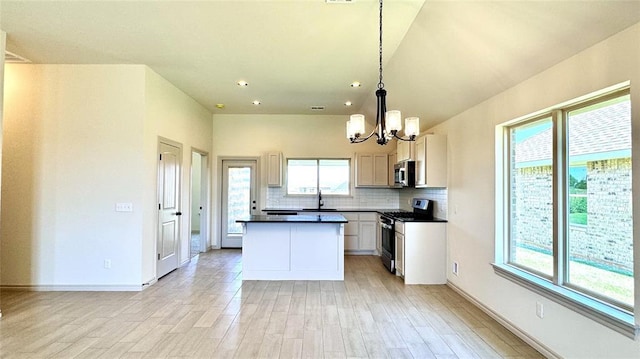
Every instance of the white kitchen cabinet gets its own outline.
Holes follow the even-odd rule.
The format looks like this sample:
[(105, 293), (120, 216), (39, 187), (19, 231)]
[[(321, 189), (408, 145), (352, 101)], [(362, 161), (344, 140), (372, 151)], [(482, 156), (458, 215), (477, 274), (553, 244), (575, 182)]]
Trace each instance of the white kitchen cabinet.
[(397, 162), (414, 159), (415, 143), (414, 141), (406, 141), (396, 140), (397, 144)]
[(445, 284), (447, 280), (446, 275), (446, 222), (406, 222), (403, 227), (404, 234), (398, 232), (398, 222), (396, 222), (396, 268), (397, 274), (404, 277), (405, 284)]
[(393, 187), (394, 187), (395, 183), (394, 165), (397, 163), (397, 151), (393, 151), (387, 155), (388, 157), (388, 186)]
[(368, 255), (375, 254), (376, 248), (377, 214), (373, 212), (343, 212), (342, 214), (348, 221), (344, 228), (344, 249), (346, 254), (357, 254)]
[(356, 153), (356, 180), (355, 187), (384, 187), (388, 186), (388, 156), (384, 153)]
[(364, 212), (359, 214), (359, 246), (358, 250), (363, 251), (370, 251), (372, 252), (376, 250), (376, 244), (377, 214), (370, 212)]
[(270, 187), (282, 187), (282, 152), (268, 152), (267, 155), (267, 185)]
[(416, 179), (415, 187), (447, 187), (447, 141), (446, 136), (429, 134), (418, 138), (415, 143)]
[(358, 250), (359, 246), (359, 217), (357, 213), (346, 212), (348, 213), (340, 213), (349, 221), (344, 226), (344, 251), (353, 251)]
[(396, 254), (395, 263), (396, 275), (403, 276), (405, 272), (404, 267), (405, 269), (404, 258), (405, 253), (404, 244), (404, 234), (397, 232), (395, 234), (395, 248)]

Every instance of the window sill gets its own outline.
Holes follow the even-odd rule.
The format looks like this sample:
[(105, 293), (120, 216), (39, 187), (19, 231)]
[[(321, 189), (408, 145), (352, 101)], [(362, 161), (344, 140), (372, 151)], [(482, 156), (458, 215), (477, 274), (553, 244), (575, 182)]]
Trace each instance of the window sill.
[(494, 272), (498, 275), (514, 282), (528, 289), (546, 297), (615, 331), (635, 340), (640, 336), (640, 326), (635, 325), (633, 314), (627, 312), (616, 308), (566, 288), (558, 286), (548, 281), (511, 266), (503, 264), (493, 264)]

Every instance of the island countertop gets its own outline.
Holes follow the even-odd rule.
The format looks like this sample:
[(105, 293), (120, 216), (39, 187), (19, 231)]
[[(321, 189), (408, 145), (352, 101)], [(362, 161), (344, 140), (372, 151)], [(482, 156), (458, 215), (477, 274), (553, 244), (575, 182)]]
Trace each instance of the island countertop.
[(254, 215), (245, 218), (237, 219), (236, 222), (241, 223), (348, 223), (348, 220), (343, 216), (339, 214), (324, 214), (320, 215)]

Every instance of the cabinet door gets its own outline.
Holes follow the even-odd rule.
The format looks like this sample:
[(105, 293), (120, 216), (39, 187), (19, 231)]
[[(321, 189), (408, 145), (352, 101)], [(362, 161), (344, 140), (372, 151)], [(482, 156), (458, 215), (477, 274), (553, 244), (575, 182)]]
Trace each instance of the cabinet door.
[(397, 140), (397, 161), (411, 160), (414, 156), (414, 142), (412, 141), (403, 141)]
[(358, 238), (360, 238), (356, 235), (345, 235), (344, 238), (344, 250), (347, 251), (357, 251), (359, 246)]
[(347, 220), (349, 222), (344, 225), (344, 232), (345, 236), (349, 235), (358, 236), (359, 232), (358, 218), (359, 218), (357, 213), (341, 213)]
[(368, 154), (360, 153), (356, 155), (356, 187), (361, 186), (372, 186), (374, 183), (374, 158), (373, 154)]
[(377, 186), (388, 186), (388, 159), (387, 154), (381, 153), (383, 154), (373, 154), (373, 184)]
[(359, 225), (360, 229), (359, 234), (359, 248), (357, 248), (361, 250), (365, 250), (374, 251), (376, 248), (376, 222), (372, 221), (365, 221), (367, 222), (360, 221)]
[(415, 159), (415, 163), (416, 179), (415, 184), (416, 186), (425, 185), (426, 183), (426, 138), (423, 136), (415, 141), (415, 153), (416, 151)]
[(393, 152), (388, 154), (388, 185), (392, 187), (393, 187), (395, 183), (394, 166), (397, 162), (397, 152), (395, 151)]
[(426, 137), (425, 152), (426, 171), (425, 176), (425, 184), (430, 187), (447, 187), (447, 138), (443, 135), (429, 135)]
[(267, 154), (268, 160), (268, 164), (267, 168), (268, 174), (267, 183), (269, 187), (282, 187), (282, 154), (279, 152), (271, 152)]
[(447, 187), (447, 147), (446, 136), (440, 135), (426, 135), (415, 141), (416, 179), (416, 187)]

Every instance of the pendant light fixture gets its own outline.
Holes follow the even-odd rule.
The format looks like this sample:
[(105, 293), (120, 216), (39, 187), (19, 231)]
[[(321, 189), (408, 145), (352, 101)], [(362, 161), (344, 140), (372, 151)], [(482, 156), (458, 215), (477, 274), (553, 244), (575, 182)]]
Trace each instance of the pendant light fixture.
[(405, 141), (414, 141), (419, 132), (419, 117), (410, 117), (405, 119), (405, 137), (398, 136), (398, 132), (402, 129), (401, 112), (397, 110), (386, 111), (386, 96), (387, 92), (384, 88), (382, 63), (383, 61), (382, 32), (383, 8), (383, 0), (380, 0), (379, 15), (379, 81), (376, 92), (377, 104), (376, 125), (370, 134), (364, 137), (365, 129), (365, 116), (361, 114), (350, 115), (350, 119), (346, 124), (347, 137), (351, 143), (360, 143), (365, 141), (375, 135), (377, 139), (377, 144), (384, 145), (394, 138)]

